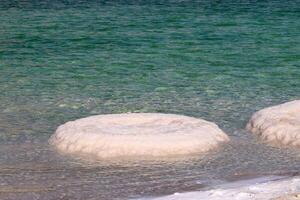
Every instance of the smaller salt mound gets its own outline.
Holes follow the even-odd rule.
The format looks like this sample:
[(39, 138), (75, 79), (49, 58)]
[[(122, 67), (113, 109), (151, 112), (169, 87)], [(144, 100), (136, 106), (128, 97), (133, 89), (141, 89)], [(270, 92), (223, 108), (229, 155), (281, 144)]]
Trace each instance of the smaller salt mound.
[(253, 133), (260, 136), (262, 139), (275, 144), (294, 146), (300, 147), (300, 100), (297, 100), (289, 102), (283, 104), (263, 109), (253, 114), (253, 115), (245, 128)]
[(191, 117), (169, 114), (139, 113), (132, 113), (128, 114), (120, 114), (98, 115), (72, 121), (59, 126), (54, 135), (50, 138), (49, 143), (53, 145), (61, 152), (75, 154), (82, 154), (94, 156), (101, 158), (107, 158), (125, 156), (156, 156), (179, 155), (207, 151), (215, 148), (218, 144), (229, 140), (226, 134), (221, 131), (214, 123)]

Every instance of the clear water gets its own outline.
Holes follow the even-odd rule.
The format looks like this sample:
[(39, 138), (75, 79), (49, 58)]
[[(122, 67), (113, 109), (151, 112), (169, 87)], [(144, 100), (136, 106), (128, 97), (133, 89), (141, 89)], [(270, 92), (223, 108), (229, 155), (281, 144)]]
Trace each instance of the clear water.
[[(160, 1), (118, 1), (70, 0), (66, 1), (0, 0), (0, 195), (0, 199), (122, 199), (169, 194), (175, 192), (195, 190), (224, 181), (233, 180), (249, 176), (298, 172), (300, 165), (299, 150), (272, 147), (262, 144), (244, 129), (245, 124), (253, 112), (264, 107), (299, 98), (300, 94), (300, 0), (248, 1), (213, 1), (209, 0), (189, 1), (172, 0)], [(84, 161), (58, 154), (48, 146), (47, 141), (58, 125), (70, 120), (97, 114), (124, 112), (152, 112), (175, 113), (204, 118), (215, 122), (232, 137), (232, 142), (209, 154), (164, 160), (102, 161), (96, 162)]]

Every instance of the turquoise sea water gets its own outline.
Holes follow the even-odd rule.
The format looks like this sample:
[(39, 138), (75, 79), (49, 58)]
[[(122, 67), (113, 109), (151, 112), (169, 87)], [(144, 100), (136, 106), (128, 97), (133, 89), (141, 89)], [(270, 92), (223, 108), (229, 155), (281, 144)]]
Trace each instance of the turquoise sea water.
[[(300, 165), (299, 150), (269, 147), (261, 143), (243, 128), (253, 112), (264, 107), (300, 98), (300, 0), (248, 1), (212, 1), (208, 0), (190, 1), (179, 0), (153, 1), (140, 0), (136, 1), (68, 1), (0, 0), (0, 190), (0, 199), (124, 199), (134, 197), (169, 194), (179, 191), (195, 190), (224, 181), (246, 176), (298, 172)], [(229, 144), (210, 154), (166, 161), (140, 161), (108, 163), (104, 162), (90, 163), (59, 155), (48, 146), (47, 141), (58, 125), (70, 120), (97, 114), (124, 112), (157, 112), (182, 114), (206, 119), (215, 122), (232, 137), (233, 141)]]

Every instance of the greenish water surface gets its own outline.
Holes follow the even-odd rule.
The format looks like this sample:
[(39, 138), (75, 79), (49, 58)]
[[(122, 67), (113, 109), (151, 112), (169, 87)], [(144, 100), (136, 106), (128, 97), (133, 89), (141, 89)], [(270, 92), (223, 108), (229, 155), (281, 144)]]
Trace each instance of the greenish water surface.
[[(243, 128), (253, 112), (264, 107), (300, 98), (300, 0), (248, 1), (212, 1), (208, 0), (190, 1), (171, 0), (161, 1), (81, 1), (73, 0), (66, 1), (0, 0), (0, 190), (0, 199), (119, 199), (168, 194), (199, 189), (224, 181), (232, 180), (240, 177), (299, 172), (300, 163), (299, 150), (272, 147), (262, 144)], [(166, 161), (139, 161), (109, 163), (105, 162), (91, 163), (60, 155), (48, 146), (47, 141), (58, 125), (70, 120), (97, 114), (125, 112), (157, 112), (182, 114), (206, 119), (215, 122), (232, 137), (232, 142), (207, 155), (201, 155)]]

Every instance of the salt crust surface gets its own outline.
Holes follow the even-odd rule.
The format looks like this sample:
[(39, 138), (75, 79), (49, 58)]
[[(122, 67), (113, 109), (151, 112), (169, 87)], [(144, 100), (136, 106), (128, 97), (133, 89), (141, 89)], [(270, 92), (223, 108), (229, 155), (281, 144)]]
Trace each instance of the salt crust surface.
[(266, 181), (256, 180), (250, 180), (248, 183), (244, 181), (241, 182), (239, 181), (231, 185), (231, 184), (220, 186), (218, 188), (205, 191), (190, 192), (184, 193), (176, 193), (172, 195), (162, 197), (154, 198), (142, 198), (139, 200), (273, 200), (278, 198), (282, 199), (286, 199), (285, 197), (290, 195), (292, 196), (300, 192), (300, 178), (298, 177), (289, 178), (285, 177), (277, 180), (270, 180)]
[(98, 115), (80, 119), (66, 123), (58, 127), (54, 135), (50, 138), (49, 143), (54, 146), (60, 151), (65, 153), (90, 155), (100, 158), (106, 158), (132, 156), (163, 156), (188, 154), (208, 151), (216, 147), (223, 142), (230, 141), (227, 136), (216, 124), (200, 119), (185, 116), (170, 114), (146, 113), (130, 113), (126, 114), (118, 114)]
[(300, 100), (296, 100), (282, 104), (266, 108), (254, 113), (246, 127), (249, 131), (257, 135), (264, 140), (271, 143), (283, 145), (300, 147)]

